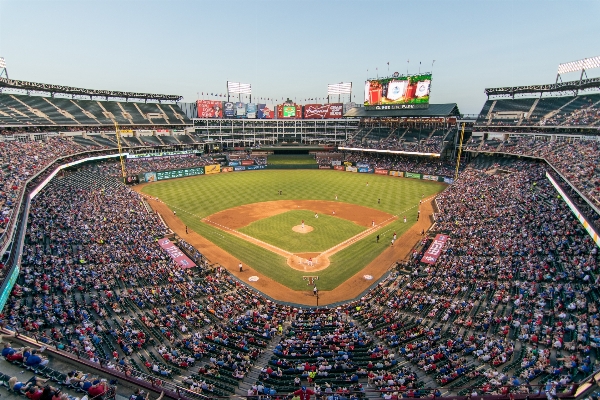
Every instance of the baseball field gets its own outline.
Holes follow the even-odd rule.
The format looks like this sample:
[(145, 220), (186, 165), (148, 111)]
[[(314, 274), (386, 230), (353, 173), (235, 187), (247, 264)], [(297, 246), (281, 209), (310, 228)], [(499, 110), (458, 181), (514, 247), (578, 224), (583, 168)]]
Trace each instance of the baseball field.
[[(263, 170), (209, 175), (158, 182), (141, 187), (142, 193), (158, 198), (163, 208), (151, 204), (169, 220), (175, 218), (188, 228), (189, 234), (181, 231), (181, 226), (175, 231), (189, 241), (186, 235), (198, 235), (228, 254), (230, 263), (240, 262), (259, 277), (272, 280), (294, 291), (307, 291), (305, 276), (318, 276), (317, 287), (322, 291), (331, 291), (358, 273), (385, 251), (393, 251), (391, 240), (395, 232), (398, 238), (394, 246), (412, 246), (416, 243), (402, 243), (403, 234), (416, 224), (420, 200), (429, 201), (436, 194), (444, 189), (444, 184), (422, 180), (324, 170)], [(239, 276), (247, 281), (250, 276)]]

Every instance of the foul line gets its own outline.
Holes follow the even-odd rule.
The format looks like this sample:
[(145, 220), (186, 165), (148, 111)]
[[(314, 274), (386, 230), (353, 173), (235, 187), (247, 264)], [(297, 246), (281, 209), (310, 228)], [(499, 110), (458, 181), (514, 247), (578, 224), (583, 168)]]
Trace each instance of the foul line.
[[(183, 212), (196, 217), (202, 221), (206, 221), (222, 230), (229, 231), (236, 236), (250, 239), (249, 242), (256, 242), (262, 244), (263, 247), (276, 254), (279, 252), (283, 253), (289, 257), (295, 254), (287, 251), (248, 235), (205, 218), (200, 217), (196, 214), (190, 212), (179, 207), (173, 206), (157, 198), (151, 196), (144, 193), (137, 192), (142, 196), (152, 200), (160, 202), (166, 205), (172, 209), (176, 209)], [(389, 221), (411, 210), (425, 202), (432, 201), (430, 200), (436, 197), (433, 195), (421, 201), (421, 203), (396, 214), (380, 223), (338, 244), (320, 253), (317, 257), (325, 256), (327, 257), (336, 253), (335, 249), (343, 246), (352, 244), (387, 225)], [(381, 234), (384, 235), (392, 229), (388, 229)]]

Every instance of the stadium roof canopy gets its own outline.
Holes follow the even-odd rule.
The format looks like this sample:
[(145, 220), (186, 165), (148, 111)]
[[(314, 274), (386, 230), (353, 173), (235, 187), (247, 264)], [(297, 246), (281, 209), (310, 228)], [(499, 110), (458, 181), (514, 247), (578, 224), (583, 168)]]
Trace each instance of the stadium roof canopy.
[(58, 93), (82, 96), (95, 96), (119, 98), (167, 101), (179, 101), (184, 97), (177, 95), (169, 95), (129, 92), (125, 92), (106, 90), (87, 89), (58, 85), (46, 84), (26, 81), (16, 80), (4, 78), (0, 78), (0, 90), (4, 88), (41, 92), (47, 92), (53, 94)]
[(363, 107), (356, 107), (348, 110), (344, 117), (384, 118), (393, 118), (430, 117), (445, 117), (460, 116), (460, 112), (456, 103), (449, 103), (447, 104), (430, 104), (428, 108), (424, 109), (410, 109), (388, 110), (377, 110), (367, 109)]
[(578, 91), (589, 89), (600, 89), (600, 78), (592, 78), (573, 81), (561, 82), (550, 84), (521, 86), (513, 87), (487, 88), (484, 91), (488, 98), (494, 96), (513, 96), (517, 94), (534, 94), (570, 92), (578, 93)]

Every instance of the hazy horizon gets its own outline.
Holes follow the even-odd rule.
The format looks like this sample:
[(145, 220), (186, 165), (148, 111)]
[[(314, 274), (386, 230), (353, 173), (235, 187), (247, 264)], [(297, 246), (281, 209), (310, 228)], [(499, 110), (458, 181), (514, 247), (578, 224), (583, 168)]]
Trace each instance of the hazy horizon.
[[(199, 93), (226, 93), (226, 80), (252, 84), (253, 98), (290, 98), (300, 102), (307, 98), (326, 98), (328, 83), (353, 82), (353, 101), (362, 102), (365, 78), (388, 75), (396, 71), (402, 73), (432, 72), (431, 103), (457, 103), (462, 113), (478, 113), (485, 100), (484, 89), (490, 87), (553, 83), (559, 63), (600, 55), (600, 47), (592, 43), (600, 36), (600, 27), (596, 20), (600, 12), (600, 2), (588, 0), (576, 1), (385, 1), (303, 1), (287, 2), (260, 0), (255, 2), (157, 1), (88, 1), (0, 0), (0, 57), (5, 57), (10, 78), (87, 88), (183, 95), (186, 102), (195, 101)], [(563, 80), (579, 79), (579, 73), (564, 75)], [(587, 76), (599, 76), (598, 70), (591, 70)]]

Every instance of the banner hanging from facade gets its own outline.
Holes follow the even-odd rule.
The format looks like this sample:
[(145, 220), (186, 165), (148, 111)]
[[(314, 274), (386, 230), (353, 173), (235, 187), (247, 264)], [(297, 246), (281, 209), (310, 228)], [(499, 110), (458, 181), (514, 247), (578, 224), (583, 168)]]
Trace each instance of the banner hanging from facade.
[(441, 254), (443, 248), (448, 239), (448, 235), (438, 234), (434, 239), (432, 243), (428, 249), (424, 254), (421, 261), (428, 264), (434, 264), (437, 260)]
[(161, 248), (168, 253), (171, 257), (180, 267), (185, 269), (194, 267), (197, 265), (175, 245), (167, 238), (163, 238), (158, 240), (158, 242)]

